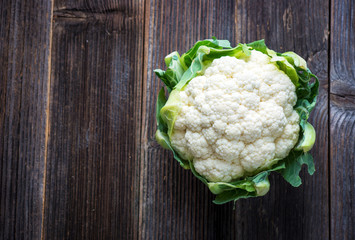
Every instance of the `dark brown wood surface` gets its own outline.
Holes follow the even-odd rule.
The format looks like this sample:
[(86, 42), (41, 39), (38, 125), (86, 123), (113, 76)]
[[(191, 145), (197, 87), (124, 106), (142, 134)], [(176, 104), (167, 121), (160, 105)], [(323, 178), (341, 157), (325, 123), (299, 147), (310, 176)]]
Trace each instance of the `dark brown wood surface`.
[[(36, 1), (15, 1), (5, 0), (0, 2), (0, 213), (0, 239), (355, 239), (355, 34), (355, 5), (353, 0), (247, 1), (185, 0), (175, 1), (153, 0), (80, 1), (68, 0)], [(271, 178), (271, 190), (265, 197), (238, 201), (234, 211), (232, 203), (221, 206), (212, 204), (213, 196), (190, 172), (180, 167), (169, 152), (162, 149), (154, 140), (156, 95), (162, 84), (152, 71), (156, 68), (164, 68), (164, 56), (175, 50), (184, 53), (196, 40), (212, 37), (231, 40), (232, 45), (264, 38), (269, 47), (279, 51), (295, 51), (307, 60), (310, 68), (319, 77), (321, 84), (317, 106), (310, 118), (317, 131), (316, 145), (312, 151), (316, 165), (316, 172), (312, 177), (302, 171), (303, 186), (294, 189), (275, 173)]]
[(53, 23), (50, 108), (46, 187), (44, 214), (44, 225), (43, 238), (48, 239), (116, 239), (130, 239), (138, 237), (140, 140), (143, 57), (143, 3), (129, 1), (97, 6), (89, 4), (63, 1), (55, 4)]
[(50, 1), (30, 1), (14, 0), (12, 1), (0, 1), (0, 188), (0, 239), (40, 239), (41, 235), (45, 184), (44, 186), (46, 154), (46, 136), (48, 97), (51, 28), (52, 6)]
[(330, 79), (330, 137), (330, 191), (331, 197), (330, 201), (331, 217), (331, 235), (332, 239), (355, 239), (355, 43), (355, 5), (354, 1), (333, 0), (331, 8), (331, 24)]

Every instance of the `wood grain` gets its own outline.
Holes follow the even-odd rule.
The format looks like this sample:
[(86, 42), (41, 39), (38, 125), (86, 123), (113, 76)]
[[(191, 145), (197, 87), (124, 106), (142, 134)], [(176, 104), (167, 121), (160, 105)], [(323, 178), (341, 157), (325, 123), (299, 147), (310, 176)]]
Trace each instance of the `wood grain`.
[[(300, 172), (303, 183), (299, 188), (293, 188), (278, 175), (274, 175), (271, 181), (271, 189), (268, 195), (264, 198), (242, 201), (237, 204), (237, 221), (234, 229), (243, 229), (243, 231), (237, 231), (237, 236), (242, 239), (248, 238), (257, 239), (264, 237), (272, 239), (329, 239), (329, 213), (328, 164), (328, 62), (328, 40), (329, 6), (327, 2), (317, 0), (307, 1), (239, 1), (238, 8), (238, 41), (248, 42), (263, 38), (269, 47), (281, 52), (294, 51), (307, 60), (310, 70), (320, 78), (320, 92), (317, 105), (311, 115), (310, 121), (315, 127), (317, 134), (316, 144), (311, 152), (315, 160), (316, 173), (310, 177), (306, 171)], [(316, 221), (317, 227), (312, 227)]]
[(117, 1), (119, 9), (112, 9), (108, 3), (103, 7), (107, 10), (101, 14), (100, 9), (87, 8), (79, 3), (66, 9), (64, 0), (60, 8), (56, 7), (54, 13), (50, 106), (50, 124), (47, 166), (45, 217), (44, 239), (137, 239), (138, 228), (139, 186), (139, 152), (140, 116), (142, 97), (143, 31), (143, 5), (136, 1)]
[[(322, 1), (299, 1), (295, 2), (283, 1), (238, 1), (237, 6), (231, 1), (205, 1), (201, 2), (183, 1), (171, 4), (166, 1), (152, 1), (147, 4), (146, 25), (146, 34), (150, 44), (146, 57), (147, 67), (146, 95), (143, 105), (143, 136), (145, 143), (145, 149), (143, 153), (144, 164), (142, 168), (144, 175), (142, 182), (144, 201), (141, 220), (142, 238), (201, 239), (258, 239), (262, 237), (273, 239), (329, 239), (328, 168), (328, 66), (327, 58), (328, 48), (328, 38), (329, 6)], [(183, 53), (197, 40), (213, 36), (229, 39), (235, 45), (236, 41), (247, 42), (264, 38), (270, 47), (279, 51), (294, 50), (307, 59), (312, 70), (321, 78), (321, 88), (320, 101), (312, 116), (311, 121), (316, 127), (319, 137), (313, 153), (316, 161), (317, 171), (313, 178), (302, 173), (304, 184), (298, 189), (293, 188), (283, 181), (281, 177), (276, 175), (271, 177), (272, 190), (266, 197), (239, 201), (236, 206), (236, 211), (232, 211), (233, 205), (216, 206), (211, 203), (213, 197), (204, 186), (187, 171), (183, 170), (172, 158), (170, 153), (159, 148), (154, 140), (155, 121), (150, 112), (154, 111), (155, 97), (162, 84), (152, 73), (152, 69), (164, 67), (163, 62), (164, 56), (175, 49)], [(317, 222), (317, 228), (312, 227), (313, 222)]]
[(51, 12), (51, 1), (19, 1), (0, 1), (0, 8), (0, 188), (0, 239), (39, 239), (41, 235), (43, 199), (44, 186), (43, 184), (45, 168), (46, 116), (47, 98), (50, 46)]
[(332, 21), (331, 30), (331, 50), (330, 55), (331, 59), (330, 70), (330, 92), (331, 96), (330, 100), (330, 132), (332, 137), (330, 141), (331, 173), (331, 236), (333, 240), (342, 239), (355, 239), (355, 145), (355, 46), (354, 48), (355, 36), (354, 32), (355, 26), (355, 6), (353, 1), (341, 1), (333, 0), (331, 15)]
[(155, 103), (157, 94), (162, 85), (160, 81), (153, 73), (153, 69), (163, 67), (164, 57), (172, 51), (177, 50), (181, 53), (186, 52), (197, 40), (214, 37), (222, 39), (228, 39), (235, 45), (235, 3), (231, 1), (153, 1), (146, 1), (145, 37), (148, 51), (145, 55), (146, 74), (143, 102), (142, 142), (144, 149), (142, 153), (142, 178), (141, 182), (142, 190), (141, 200), (140, 239), (215, 239), (222, 238), (223, 234), (230, 236), (228, 232), (223, 233), (221, 226), (228, 222), (218, 217), (222, 214), (221, 209), (228, 208), (230, 214), (234, 214), (230, 206), (220, 207), (212, 204), (212, 196), (204, 186), (188, 171), (182, 169), (172, 157), (171, 153), (162, 149), (155, 141), (154, 136), (156, 128), (155, 115)]
[(70, 11), (74, 12), (81, 11), (85, 12), (89, 14), (98, 13), (123, 12), (127, 13), (133, 9), (138, 10), (143, 5), (143, 1), (131, 1), (123, 0), (125, 1), (113, 0), (98, 1), (90, 0), (54, 0), (54, 9), (58, 11)]
[[(353, 0), (299, 0), (295, 1), (201, 0), (113, 0), (95, 1), (91, 0), (11, 1), (0, 1), (0, 239), (308, 239), (355, 239), (355, 46), (355, 7)], [(230, 40), (233, 45), (265, 38), (268, 47), (281, 52), (291, 50), (298, 53), (307, 60), (309, 68), (319, 77), (321, 85), (317, 106), (310, 119), (317, 132), (316, 144), (312, 152), (315, 159), (316, 173), (309, 177), (304, 169), (301, 174), (303, 185), (293, 189), (277, 173), (270, 176), (271, 190), (264, 198), (239, 200), (234, 211), (232, 203), (220, 206), (211, 203), (214, 197), (203, 184), (188, 171), (182, 169), (172, 157), (171, 153), (162, 149), (155, 141), (155, 101), (162, 84), (152, 71), (156, 68), (164, 68), (164, 57), (172, 51), (184, 52), (198, 40), (213, 37)]]

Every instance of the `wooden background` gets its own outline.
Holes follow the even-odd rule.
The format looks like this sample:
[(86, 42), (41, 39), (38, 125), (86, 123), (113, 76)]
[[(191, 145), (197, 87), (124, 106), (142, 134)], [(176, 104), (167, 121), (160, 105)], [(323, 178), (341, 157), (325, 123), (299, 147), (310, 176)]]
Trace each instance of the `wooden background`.
[[(355, 239), (355, 0), (300, 0), (294, 1), (280, 0), (205, 0), (164, 1), (152, 0), (108, 0), (102, 1), (76, 0), (0, 0), (0, 239), (306, 239)], [(312, 177), (302, 172), (303, 186), (294, 189), (275, 174), (271, 178), (272, 187), (267, 196), (255, 199), (239, 200), (234, 211), (231, 203), (221, 206), (212, 204), (213, 195), (190, 172), (182, 169), (172, 158), (172, 154), (164, 150), (154, 141), (155, 123), (155, 98), (162, 84), (151, 70), (163, 67), (163, 57), (174, 50), (185, 52), (194, 42), (211, 36), (232, 41), (232, 45), (264, 38), (269, 47), (279, 51), (294, 50), (306, 59), (312, 71), (318, 75), (321, 82), (319, 102), (311, 118), (317, 132), (317, 142), (312, 152), (316, 163), (316, 173)]]

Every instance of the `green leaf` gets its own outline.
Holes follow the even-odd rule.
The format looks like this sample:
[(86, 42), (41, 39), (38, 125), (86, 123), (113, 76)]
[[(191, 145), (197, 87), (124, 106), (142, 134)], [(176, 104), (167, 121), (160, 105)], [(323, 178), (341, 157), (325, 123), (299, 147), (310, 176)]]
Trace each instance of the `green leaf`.
[(227, 40), (219, 40), (215, 37), (212, 37), (212, 42), (217, 46), (224, 48), (231, 48), (230, 42)]
[(249, 192), (254, 192), (256, 191), (253, 183), (251, 180), (240, 180), (242, 181), (232, 183), (218, 182), (210, 182), (207, 184), (212, 193), (217, 194), (219, 194), (225, 191), (227, 191), (237, 189), (241, 189), (245, 190)]
[(165, 149), (169, 150), (171, 149), (170, 142), (168, 135), (164, 132), (158, 129), (156, 132), (155, 137), (156, 141)]
[(306, 61), (297, 54), (293, 52), (287, 52), (280, 54), (285, 57), (287, 60), (289, 62), (296, 67), (299, 67), (305, 70), (307, 70), (307, 65)]
[[(272, 50), (268, 49), (263, 39), (261, 40), (246, 44), (239, 44), (232, 49), (228, 40), (219, 40), (214, 37), (213, 38), (199, 41), (188, 51), (180, 57), (178, 53), (174, 52), (168, 55), (165, 59), (167, 70), (165, 71), (159, 69), (155, 70), (156, 75), (164, 82), (170, 94), (168, 101), (166, 101), (164, 89), (160, 91), (157, 100), (156, 114), (158, 129), (156, 134), (156, 138), (159, 144), (172, 151), (175, 159), (186, 169), (190, 168), (193, 174), (200, 180), (209, 187), (212, 193), (216, 194), (216, 198), (213, 203), (222, 204), (231, 201), (235, 201), (239, 199), (265, 195), (268, 191), (270, 186), (268, 179), (269, 174), (275, 171), (280, 173), (288, 183), (294, 186), (298, 186), (302, 183), (299, 174), (303, 164), (307, 164), (309, 174), (313, 174), (315, 170), (312, 156), (306, 152), (311, 149), (315, 140), (315, 134), (314, 129), (307, 121), (311, 111), (314, 107), (319, 93), (319, 83), (318, 79), (307, 67), (306, 61), (298, 55), (292, 52), (278, 53)], [(196, 171), (193, 165), (193, 161), (183, 153), (177, 152), (171, 145), (170, 138), (176, 118), (180, 110), (180, 101), (178, 92), (186, 86), (192, 78), (202, 74), (212, 61), (223, 56), (231, 56), (241, 59), (246, 58), (251, 55), (251, 50), (256, 50), (268, 55), (279, 69), (287, 74), (296, 87), (297, 102), (294, 108), (300, 116), (300, 125), (301, 129), (296, 149), (291, 150), (289, 156), (284, 159), (274, 159), (275, 164), (266, 170), (257, 171), (251, 176), (229, 182), (210, 182)]]
[(246, 56), (250, 56), (251, 54), (251, 52), (248, 46), (249, 45), (244, 44), (240, 44), (241, 48), (242, 46), (242, 51), (244, 52)]
[(301, 165), (306, 164), (308, 168), (308, 173), (311, 175), (313, 175), (315, 171), (314, 161), (312, 155), (308, 153), (305, 153), (301, 155), (298, 160), (300, 164)]
[(162, 119), (166, 124), (168, 127), (168, 134), (170, 138), (173, 131), (173, 127), (177, 117), (181, 109), (181, 100), (179, 95), (179, 91), (173, 90), (170, 94), (168, 100), (165, 104), (160, 110), (160, 115)]
[(158, 128), (156, 132), (155, 137), (156, 141), (164, 148), (172, 151), (175, 159), (180, 163), (180, 165), (186, 169), (190, 169), (188, 160), (186, 160), (182, 159), (179, 155), (173, 148), (171, 145), (170, 139), (167, 133), (168, 132), (168, 128), (166, 123), (161, 114), (161, 109), (166, 105), (167, 101), (166, 101), (164, 88), (162, 88), (159, 92), (156, 105), (156, 116), (157, 126)]
[(197, 56), (192, 62), (190, 67), (187, 70), (182, 77), (180, 81), (176, 86), (175, 88), (176, 90), (180, 90), (193, 78), (197, 76), (197, 73), (201, 72), (201, 71), (203, 68), (203, 57), (205, 54), (204, 52), (200, 52)]
[(168, 67), (165, 73), (165, 77), (170, 81), (171, 87), (172, 88), (179, 82), (186, 69), (181, 65), (180, 61), (180, 57), (178, 53), (177, 52), (173, 52), (166, 57), (165, 60), (166, 63), (170, 63), (166, 66)]
[(165, 57), (165, 61), (167, 68), (166, 72), (160, 69), (158, 69), (154, 70), (154, 71), (158, 77), (162, 80), (167, 87), (169, 92), (171, 91), (180, 80), (186, 69), (184, 67), (181, 63), (180, 59), (180, 55), (176, 52), (173, 52), (171, 53)]
[[(285, 163), (281, 161), (274, 165), (269, 169), (261, 172), (252, 177), (248, 177), (244, 179), (239, 180), (227, 183), (223, 182), (209, 182), (204, 178), (205, 185), (206, 183), (211, 192), (217, 195), (214, 202), (218, 204), (224, 203), (242, 198), (246, 198), (265, 195), (269, 191), (270, 185), (268, 177), (271, 172), (281, 170), (285, 168)], [(238, 191), (242, 189), (244, 191)]]
[(181, 57), (182, 61), (187, 67), (191, 65), (195, 57), (198, 50), (201, 46), (203, 46), (220, 49), (225, 48), (230, 48), (230, 44), (229, 41), (225, 40), (218, 40), (215, 38), (213, 39), (208, 39), (196, 42), (194, 46), (184, 54)]
[(305, 152), (307, 152), (312, 149), (313, 146), (315, 142), (316, 135), (315, 130), (311, 124), (307, 122), (304, 124), (303, 131), (303, 136), (301, 140), (299, 141), (298, 145), (296, 145), (295, 149), (298, 150), (302, 150)]
[(280, 170), (280, 172), (284, 179), (292, 185), (292, 186), (297, 187), (301, 185), (302, 183), (300, 176), (299, 178), (299, 173), (301, 170), (303, 164), (306, 164), (308, 167), (308, 171), (311, 176), (315, 171), (314, 164), (312, 156), (308, 153), (306, 153), (295, 151), (291, 151), (291, 153), (285, 159), (286, 168), (282, 170)]
[(154, 72), (163, 82), (167, 88), (169, 92), (171, 91), (173, 87), (171, 83), (166, 77), (165, 75), (165, 71), (161, 70), (162, 69), (155, 69)]
[(267, 45), (266, 47), (264, 39), (260, 39), (262, 40), (255, 41), (247, 44), (247, 46), (251, 47), (251, 48), (261, 52), (265, 54), (267, 54)]
[(163, 120), (160, 113), (161, 109), (163, 108), (166, 103), (165, 93), (164, 88), (161, 88), (161, 89), (159, 92), (156, 105), (156, 118), (158, 129), (161, 131), (166, 132), (167, 128), (167, 126), (165, 122)]
[(298, 82), (299, 78), (296, 70), (293, 65), (289, 63), (285, 57), (279, 56), (273, 56), (270, 61), (272, 62), (276, 62), (280, 69), (281, 70), (286, 73), (296, 87), (299, 85)]
[(214, 203), (220, 205), (220, 204), (224, 204), (231, 201), (236, 201), (240, 199), (244, 199), (257, 196), (256, 192), (249, 192), (242, 189), (235, 189), (235, 190), (223, 192), (220, 194), (218, 194), (213, 202)]
[(301, 166), (297, 160), (301, 153), (292, 151), (291, 152), (285, 159), (286, 168), (280, 171), (280, 172), (284, 179), (292, 185), (292, 186), (297, 187), (301, 185), (301, 178), (299, 177), (299, 173), (301, 169)]
[(178, 153), (173, 149), (171, 145), (170, 144), (170, 149), (173, 153), (174, 159), (177, 160), (184, 169), (190, 169), (190, 164), (189, 160), (186, 160), (180, 157)]
[(269, 174), (270, 173), (266, 171), (259, 174), (253, 179), (253, 180), (255, 191), (256, 189), (257, 196), (262, 196), (266, 194), (269, 191), (270, 187), (270, 183), (268, 179)]
[[(243, 45), (239, 44), (237, 47), (228, 49), (214, 48), (208, 47), (203, 45), (196, 51), (196, 56), (191, 63), (186, 71), (181, 78), (179, 83), (175, 87), (176, 90), (180, 90), (193, 78), (203, 73), (206, 68), (210, 65), (213, 60), (225, 56), (233, 56), (239, 58), (247, 56), (243, 50)], [(249, 49), (245, 50), (250, 53)]]

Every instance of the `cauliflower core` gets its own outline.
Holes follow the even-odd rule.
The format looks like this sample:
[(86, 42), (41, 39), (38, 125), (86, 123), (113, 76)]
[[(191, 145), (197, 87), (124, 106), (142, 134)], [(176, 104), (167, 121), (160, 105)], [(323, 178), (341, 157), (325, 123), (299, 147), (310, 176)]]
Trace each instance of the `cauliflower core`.
[(299, 128), (299, 115), (292, 109), (297, 100), (294, 85), (286, 74), (277, 68), (275, 64), (270, 62), (270, 58), (263, 53), (253, 50), (250, 56), (245, 59), (239, 59), (227, 56), (215, 59), (209, 67), (205, 70), (204, 75), (193, 78), (180, 93), (181, 109), (176, 119), (171, 137), (171, 143), (175, 150), (186, 159), (192, 159), (196, 171), (210, 181), (215, 182), (220, 181), (227, 182), (256, 172), (269, 167), (278, 160), (287, 156), (298, 140)]

